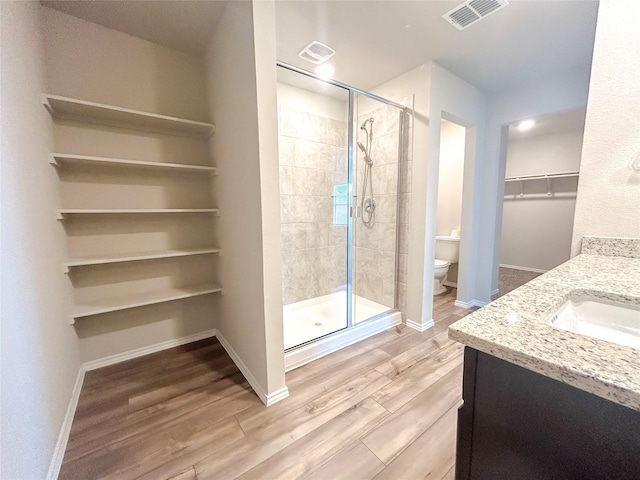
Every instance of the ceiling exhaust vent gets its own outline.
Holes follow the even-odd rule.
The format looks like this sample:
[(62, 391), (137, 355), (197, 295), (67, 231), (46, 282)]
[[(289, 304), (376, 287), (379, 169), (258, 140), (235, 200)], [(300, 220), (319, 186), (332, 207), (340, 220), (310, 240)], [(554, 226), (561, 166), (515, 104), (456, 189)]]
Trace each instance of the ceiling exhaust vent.
[(462, 30), (485, 17), (507, 6), (508, 0), (467, 0), (467, 1), (443, 15), (444, 19), (459, 30)]
[(317, 65), (322, 63), (329, 59), (335, 54), (335, 50), (328, 46), (320, 42), (316, 41), (312, 41), (298, 53), (298, 56), (312, 63)]

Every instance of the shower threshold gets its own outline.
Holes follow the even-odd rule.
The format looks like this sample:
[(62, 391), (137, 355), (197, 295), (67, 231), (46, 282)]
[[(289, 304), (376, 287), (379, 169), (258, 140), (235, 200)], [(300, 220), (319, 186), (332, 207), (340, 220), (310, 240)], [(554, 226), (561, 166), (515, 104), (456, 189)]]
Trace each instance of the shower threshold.
[[(354, 295), (355, 316), (353, 328), (346, 329), (346, 291), (341, 291), (284, 306), (283, 313), (285, 350), (292, 349), (285, 353), (285, 370), (290, 370), (401, 323), (401, 313), (365, 298)], [(291, 348), (297, 345), (302, 345), (297, 348)]]

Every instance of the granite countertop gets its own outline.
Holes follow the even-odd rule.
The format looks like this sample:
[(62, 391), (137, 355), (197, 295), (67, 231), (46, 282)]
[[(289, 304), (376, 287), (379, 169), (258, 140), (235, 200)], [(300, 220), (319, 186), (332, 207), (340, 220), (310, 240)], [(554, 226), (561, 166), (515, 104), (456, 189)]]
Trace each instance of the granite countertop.
[(639, 242), (634, 241), (631, 249), (599, 248), (599, 238), (592, 241), (583, 240), (583, 253), (449, 326), (449, 337), (468, 346), (625, 406), (640, 411), (640, 350), (554, 328), (547, 323), (551, 315), (568, 297), (570, 292), (578, 290), (591, 295), (640, 306), (640, 260), (637, 256)]

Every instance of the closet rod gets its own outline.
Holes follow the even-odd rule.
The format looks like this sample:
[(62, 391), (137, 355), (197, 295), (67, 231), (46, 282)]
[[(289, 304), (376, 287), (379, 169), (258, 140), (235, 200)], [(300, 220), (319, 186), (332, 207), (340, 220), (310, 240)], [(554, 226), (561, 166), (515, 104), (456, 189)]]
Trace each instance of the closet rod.
[(507, 182), (518, 181), (540, 179), (548, 179), (570, 177), (575, 177), (579, 176), (579, 171), (573, 172), (564, 172), (548, 174), (529, 175), (506, 177), (505, 180)]

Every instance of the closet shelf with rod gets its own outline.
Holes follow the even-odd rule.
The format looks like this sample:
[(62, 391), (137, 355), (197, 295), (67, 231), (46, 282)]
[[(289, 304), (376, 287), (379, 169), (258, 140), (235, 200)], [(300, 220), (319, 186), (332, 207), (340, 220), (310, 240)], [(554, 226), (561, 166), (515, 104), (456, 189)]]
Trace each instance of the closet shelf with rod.
[(505, 180), (506, 182), (521, 181), (533, 180), (546, 179), (562, 178), (569, 177), (579, 177), (579, 171), (574, 171), (572, 172), (564, 172), (545, 174), (514, 176), (506, 177)]
[(81, 121), (137, 130), (206, 139), (215, 132), (215, 125), (208, 123), (141, 111), (55, 95), (43, 94), (42, 101), (45, 107), (54, 117)]
[(519, 197), (524, 197), (524, 186), (523, 182), (531, 180), (546, 180), (547, 184), (547, 191), (546, 195), (550, 198), (553, 194), (551, 188), (551, 179), (563, 178), (578, 177), (580, 173), (577, 171), (572, 171), (568, 172), (562, 172), (546, 174), (527, 175), (519, 176), (514, 176), (506, 177), (504, 182), (519, 182), (520, 186), (520, 192)]
[(168, 173), (172, 172), (193, 173), (207, 173), (211, 175), (217, 175), (216, 167), (210, 166), (172, 163), (141, 161), (82, 155), (55, 153), (50, 154), (50, 155), (50, 163), (55, 166), (62, 168), (76, 166), (96, 166), (137, 169), (164, 171)]

